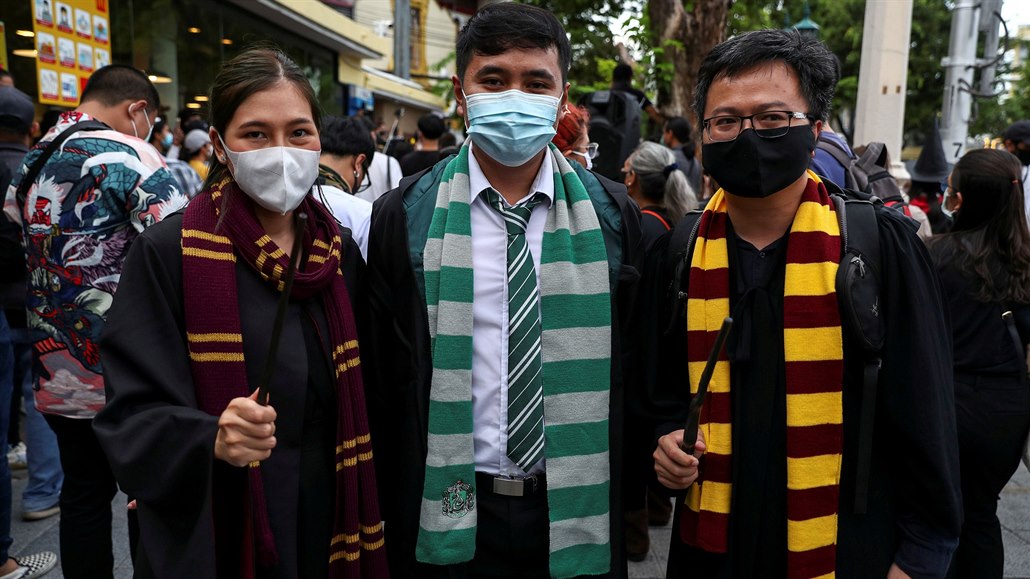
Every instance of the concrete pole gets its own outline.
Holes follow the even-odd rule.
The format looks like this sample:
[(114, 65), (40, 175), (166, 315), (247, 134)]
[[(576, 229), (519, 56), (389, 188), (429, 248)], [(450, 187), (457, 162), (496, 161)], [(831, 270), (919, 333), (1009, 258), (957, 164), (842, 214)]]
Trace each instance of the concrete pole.
[(410, 0), (395, 0), (393, 32), (394, 36), (393, 56), (394, 66), (393, 74), (404, 79), (410, 79), (411, 59), (411, 11)]
[[(984, 35), (984, 60), (988, 62), (998, 54), (1000, 40), (999, 35), (1000, 21), (994, 13), (1001, 14), (1003, 0), (982, 0), (982, 13), (980, 27)], [(981, 70), (979, 92), (986, 94), (991, 94), (995, 92), (994, 82), (997, 68), (996, 66), (988, 66)]]
[(877, 140), (884, 143), (892, 161), (892, 172), (898, 177), (907, 176), (901, 157), (910, 38), (913, 0), (869, 0), (866, 4), (856, 109), (853, 147)]
[(955, 163), (965, 150), (972, 99), (969, 90), (974, 88), (972, 84), (977, 60), (977, 50), (980, 12), (977, 0), (957, 0), (952, 15), (949, 55), (941, 61), (946, 72), (940, 131), (946, 159), (951, 163)]

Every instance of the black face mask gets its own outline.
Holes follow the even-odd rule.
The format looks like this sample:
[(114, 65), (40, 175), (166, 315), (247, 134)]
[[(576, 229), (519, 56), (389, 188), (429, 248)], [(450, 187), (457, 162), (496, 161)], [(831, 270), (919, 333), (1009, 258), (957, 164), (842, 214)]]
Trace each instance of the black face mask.
[(736, 140), (725, 142), (705, 143), (702, 147), (704, 167), (718, 184), (728, 192), (740, 197), (762, 198), (767, 197), (785, 188), (798, 179), (808, 169), (815, 144), (815, 138), (810, 124), (790, 127), (786, 134), (780, 137), (769, 139), (760, 138), (754, 129), (742, 131)]
[(1015, 154), (1020, 161), (1022, 165), (1026, 166), (1030, 164), (1030, 149), (1020, 149), (1016, 148)]

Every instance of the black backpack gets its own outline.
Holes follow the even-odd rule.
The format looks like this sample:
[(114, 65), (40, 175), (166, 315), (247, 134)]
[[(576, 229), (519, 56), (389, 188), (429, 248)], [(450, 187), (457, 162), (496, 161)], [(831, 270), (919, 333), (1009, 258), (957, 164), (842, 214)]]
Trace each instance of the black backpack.
[(609, 179), (621, 183), (623, 179), (621, 172), (623, 164), (638, 144), (640, 140), (640, 103), (629, 93), (612, 90), (600, 90), (588, 94), (582, 97), (579, 104), (587, 109), (590, 115), (588, 132), (591, 141), (598, 143), (598, 155), (593, 161), (593, 170)]
[[(841, 190), (829, 180), (824, 180), (836, 209), (841, 233), (842, 255), (835, 283), (843, 331), (861, 346), (864, 355), (863, 366), (862, 406), (860, 412), (860, 432), (856, 480), (855, 514), (864, 514), (866, 510), (877, 388), (885, 337), (884, 321), (880, 315), (880, 294), (882, 273), (879, 235), (875, 212), (881, 200), (858, 192)], [(685, 315), (688, 296), (690, 263), (703, 211), (696, 210), (688, 213), (673, 230), (666, 255), (667, 263), (673, 273), (668, 292), (671, 314), (666, 330), (667, 335)]]
[(820, 134), (816, 147), (829, 154), (844, 167), (845, 183), (843, 189), (860, 194), (859, 196), (867, 199), (875, 197), (883, 200), (885, 206), (896, 208), (904, 212), (906, 216), (911, 217), (911, 212), (896, 182), (889, 172), (886, 147), (883, 142), (870, 142), (861, 156), (853, 157), (836, 142), (828, 138), (825, 132)]

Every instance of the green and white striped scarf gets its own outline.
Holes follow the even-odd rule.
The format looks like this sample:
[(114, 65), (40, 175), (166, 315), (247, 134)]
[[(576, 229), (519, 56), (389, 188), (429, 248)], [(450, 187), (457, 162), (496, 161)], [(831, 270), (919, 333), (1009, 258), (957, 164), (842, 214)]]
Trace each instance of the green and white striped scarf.
[[(555, 577), (604, 574), (610, 570), (610, 518), (609, 409), (611, 322), (608, 264), (604, 241), (592, 201), (568, 161), (551, 145), (548, 160), (554, 172), (554, 202), (547, 214), (540, 264), (545, 449), (550, 530), (550, 573)], [(469, 144), (444, 169), (424, 254), (424, 275), (433, 360), (428, 432), (428, 453), (416, 556), (423, 563), (446, 565), (470, 561), (475, 554), (477, 515), (475, 491), (471, 378), (472, 358), (473, 281), (470, 209)]]

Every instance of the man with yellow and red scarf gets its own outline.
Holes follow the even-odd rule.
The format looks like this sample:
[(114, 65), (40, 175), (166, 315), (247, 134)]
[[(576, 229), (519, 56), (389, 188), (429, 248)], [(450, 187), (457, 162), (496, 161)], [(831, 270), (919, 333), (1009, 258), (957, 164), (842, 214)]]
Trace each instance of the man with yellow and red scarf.
[[(901, 213), (874, 207), (876, 231), (842, 228), (827, 187), (808, 167), (839, 76), (839, 67), (825, 46), (794, 31), (764, 30), (737, 36), (715, 47), (700, 68), (694, 107), (703, 127), (703, 165), (721, 187), (699, 218), (692, 252), (685, 257), (686, 311), (673, 335), (680, 371), (656, 383), (657, 397), (675, 401), (654, 453), (656, 474), (665, 487), (680, 490), (668, 570), (669, 578), (690, 577), (944, 577), (958, 540), (961, 515), (950, 345), (939, 284), (915, 230)], [(835, 285), (844, 242), (870, 232), (879, 236), (879, 300), (873, 304), (883, 319), (885, 339), (878, 381), (862, 389), (867, 358), (854, 333), (842, 326), (841, 306), (848, 304)], [(682, 418), (724, 317), (735, 319), (727, 347), (717, 363), (704, 401), (694, 455), (683, 452)], [(869, 466), (857, 466), (861, 436), (869, 436)], [(863, 420), (863, 401), (871, 413)]]

